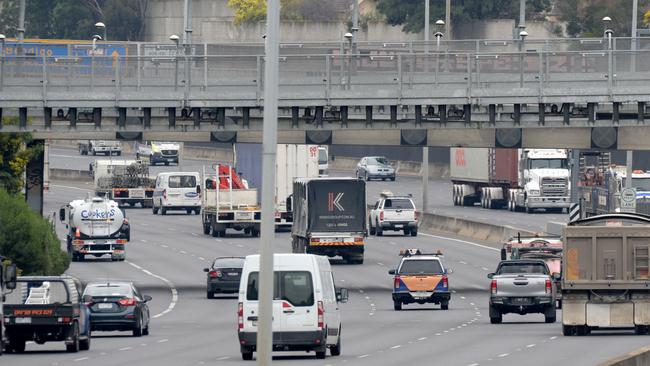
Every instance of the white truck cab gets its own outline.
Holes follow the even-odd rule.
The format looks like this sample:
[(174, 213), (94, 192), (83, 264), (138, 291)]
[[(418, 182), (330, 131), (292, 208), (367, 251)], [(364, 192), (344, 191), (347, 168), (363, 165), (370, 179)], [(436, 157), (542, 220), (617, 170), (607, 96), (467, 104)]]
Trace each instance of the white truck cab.
[(198, 215), (201, 210), (201, 195), (200, 176), (198, 172), (165, 172), (157, 174), (153, 196), (153, 214), (160, 212), (163, 216), (170, 210), (185, 210), (189, 215), (193, 212)]
[[(341, 344), (341, 320), (339, 303), (347, 302), (347, 289), (336, 289), (330, 262), (326, 257), (309, 254), (274, 254), (274, 265), (273, 340), (273, 351), (315, 351), (317, 359), (324, 359), (328, 347), (333, 356), (340, 356)], [(259, 299), (259, 285), (260, 255), (248, 255), (245, 260), (239, 290), (238, 319), (238, 336), (243, 360), (251, 360), (256, 347)]]

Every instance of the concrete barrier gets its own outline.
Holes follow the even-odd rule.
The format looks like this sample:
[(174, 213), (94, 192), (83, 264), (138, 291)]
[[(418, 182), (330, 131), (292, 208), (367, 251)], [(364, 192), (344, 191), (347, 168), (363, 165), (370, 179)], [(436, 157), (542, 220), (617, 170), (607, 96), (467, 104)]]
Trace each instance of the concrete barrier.
[(51, 168), (49, 175), (50, 180), (75, 181), (81, 181), (86, 182), (93, 181), (89, 174), (89, 170), (81, 170), (63, 169)]
[[(339, 171), (354, 172), (359, 161), (359, 158), (336, 156), (329, 163), (329, 170), (334, 171)], [(422, 165), (420, 162), (402, 161), (393, 161), (391, 162), (396, 169), (396, 173), (401, 176), (421, 176)], [(435, 178), (439, 179), (448, 177), (448, 165), (443, 164), (429, 163), (429, 174), (430, 178)]]
[(599, 364), (598, 366), (645, 366), (650, 365), (650, 345), (645, 347), (641, 348), (620, 356)]
[(518, 232), (524, 235), (535, 235), (535, 233), (525, 230), (509, 226), (496, 225), (449, 216), (440, 215), (432, 213), (426, 213), (421, 216), (420, 226), (420, 230), (428, 230), (441, 231), (455, 234), (465, 237), (488, 242), (501, 243), (513, 236), (516, 236)]

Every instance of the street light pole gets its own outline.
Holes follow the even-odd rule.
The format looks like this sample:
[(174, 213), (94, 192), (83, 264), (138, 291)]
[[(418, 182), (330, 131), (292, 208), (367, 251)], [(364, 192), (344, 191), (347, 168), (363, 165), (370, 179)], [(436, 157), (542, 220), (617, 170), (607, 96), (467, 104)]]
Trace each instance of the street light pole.
[(275, 237), (274, 232), (274, 215), (275, 175), (277, 140), (278, 118), (279, 68), (279, 30), (280, 8), (279, 0), (268, 0), (267, 11), (267, 36), (265, 44), (266, 63), (265, 64), (263, 142), (262, 172), (263, 176), (260, 251), (260, 266), (259, 317), (257, 339), (257, 365), (264, 366), (270, 365), (272, 361), (273, 334), (272, 329), (273, 305), (273, 282), (274, 278), (273, 269), (274, 256), (272, 245)]
[(105, 24), (106, 23), (101, 22), (97, 22), (95, 25), (96, 28), (104, 30), (103, 31), (103, 39), (106, 43), (107, 39), (107, 28)]
[(450, 26), (451, 28), (451, 0), (446, 0), (445, 19), (445, 34), (447, 35), (448, 39), (452, 39)]
[[(4, 75), (4, 71), (5, 51), (5, 45), (6, 37), (4, 34), (0, 34), (0, 41), (2, 45), (2, 53), (0, 63), (0, 90), (2, 90), (4, 82), (3, 83)], [(1, 120), (0, 123), (1, 125)]]
[(174, 65), (174, 91), (176, 91), (178, 86), (178, 68), (179, 46), (179, 36), (173, 34), (169, 36), (170, 40), (175, 43), (176, 49), (175, 48)]
[(347, 40), (349, 44), (347, 55), (348, 55), (347, 60), (347, 70), (346, 85), (346, 89), (349, 90), (351, 89), (351, 79), (352, 57), (352, 47), (354, 35), (351, 33), (346, 33), (344, 36)]
[(631, 48), (632, 52), (631, 67), (632, 72), (636, 71), (636, 62), (637, 54), (636, 56), (637, 44), (637, 35), (638, 29), (637, 31), (638, 11), (638, 0), (633, 0), (632, 21)]
[(184, 33), (183, 42), (185, 53), (185, 71), (186, 89), (187, 91), (191, 83), (191, 70), (189, 61), (189, 57), (191, 53), (191, 48), (192, 40), (191, 38), (193, 30), (192, 29), (191, 17), (192, 5), (192, 0), (185, 0), (184, 5)]
[(520, 74), (520, 88), (523, 88), (524, 84), (524, 53), (525, 49), (524, 45), (525, 39), (528, 35), (528, 31), (523, 30), (519, 32), (519, 56), (520, 62), (519, 60)]
[(93, 35), (92, 40), (91, 64), (91, 90), (94, 88), (95, 62), (96, 45), (96, 41), (102, 39), (101, 36), (97, 35)]

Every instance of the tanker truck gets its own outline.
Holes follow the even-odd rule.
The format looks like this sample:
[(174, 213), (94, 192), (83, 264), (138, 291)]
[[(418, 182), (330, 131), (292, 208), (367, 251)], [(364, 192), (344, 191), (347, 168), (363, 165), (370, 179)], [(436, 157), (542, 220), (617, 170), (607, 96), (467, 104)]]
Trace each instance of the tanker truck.
[(454, 206), (472, 206), (476, 203), (480, 203), (481, 207), (489, 209), (506, 207), (511, 211), (524, 211), (529, 213), (536, 209), (556, 210), (562, 212), (570, 206), (569, 173), (567, 151), (562, 149), (515, 149), (493, 148), (452, 148), (450, 156), (450, 176), (453, 184), (452, 192)]
[(123, 212), (118, 206), (117, 202), (100, 197), (89, 197), (83, 200), (75, 200), (60, 208), (59, 213), (59, 219), (65, 226), (67, 230), (67, 251), (73, 261), (83, 261), (86, 255), (91, 255), (95, 257), (100, 257), (107, 254), (111, 256), (111, 261), (123, 261), (125, 257), (125, 244), (130, 241), (130, 226)]

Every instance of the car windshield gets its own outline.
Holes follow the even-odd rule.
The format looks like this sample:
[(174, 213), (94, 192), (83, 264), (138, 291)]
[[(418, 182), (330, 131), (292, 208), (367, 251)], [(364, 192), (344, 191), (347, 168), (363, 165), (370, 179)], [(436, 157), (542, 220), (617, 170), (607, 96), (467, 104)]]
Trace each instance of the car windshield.
[(369, 157), (367, 160), (368, 165), (389, 165), (389, 163), (387, 159), (383, 157)]
[(386, 199), (385, 203), (384, 204), (384, 208), (391, 209), (412, 209), (414, 208), (412, 203), (410, 199)]
[(241, 268), (243, 267), (244, 259), (242, 258), (219, 258), (215, 260), (213, 264), (213, 268)]
[(540, 263), (504, 263), (499, 267), (498, 274), (548, 274), (547, 269), (545, 265)]
[(181, 175), (177, 176), (170, 176), (169, 179), (169, 187), (172, 188), (195, 188), (197, 185), (195, 176), (185, 175), (179, 176)]
[(399, 274), (438, 274), (443, 272), (441, 264), (438, 260), (404, 260), (399, 270)]
[(129, 296), (132, 292), (130, 284), (103, 284), (101, 285), (88, 285), (84, 292), (84, 296), (89, 295), (94, 297), (111, 296)]
[(563, 169), (567, 168), (567, 159), (529, 159), (529, 169)]
[[(313, 283), (311, 273), (306, 271), (276, 271), (274, 274), (274, 300), (284, 300), (295, 306), (312, 306), (314, 303), (314, 298)], [(251, 272), (248, 278), (247, 289), (247, 300), (258, 301), (259, 272)]]
[(5, 304), (21, 305), (24, 304), (44, 304), (69, 303), (67, 289), (65, 285), (62, 281), (56, 281), (18, 280), (17, 283), (16, 289), (6, 294)]

